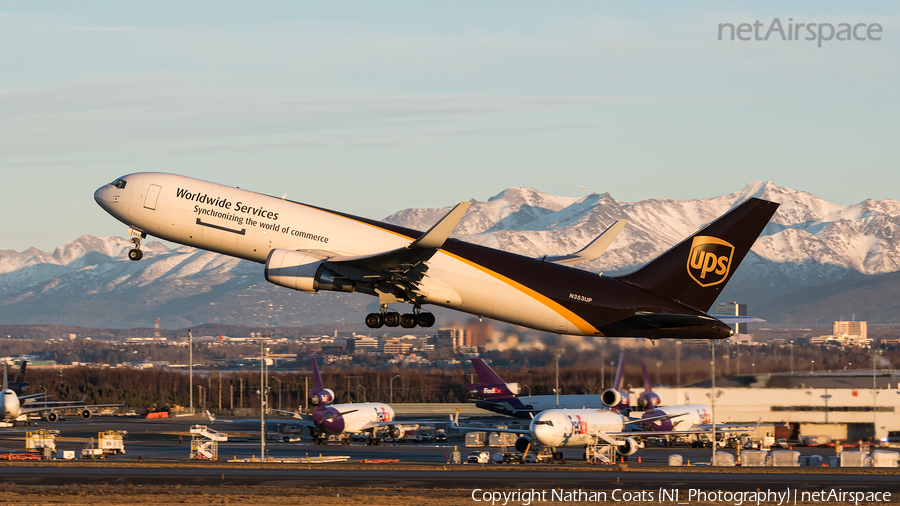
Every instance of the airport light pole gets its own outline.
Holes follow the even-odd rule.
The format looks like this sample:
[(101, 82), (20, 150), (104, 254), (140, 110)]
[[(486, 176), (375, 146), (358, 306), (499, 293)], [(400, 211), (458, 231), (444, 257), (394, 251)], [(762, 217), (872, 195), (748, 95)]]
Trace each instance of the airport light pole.
[(193, 363), (192, 356), (192, 329), (188, 329), (189, 339), (189, 393), (189, 404), (191, 415), (194, 411), (193, 400), (193, 392), (192, 388), (193, 382), (192, 383), (193, 376), (192, 367)]
[(401, 377), (399, 374), (392, 377), (389, 382), (390, 402), (392, 405), (393, 403), (393, 389), (392, 385), (394, 380)]
[(560, 355), (558, 350), (555, 355), (556, 359), (555, 364), (556, 362), (556, 386), (555, 390), (556, 396), (556, 408), (559, 409), (559, 361)]
[(878, 442), (877, 433), (877, 401), (876, 394), (877, 396), (876, 371), (876, 366), (877, 358), (883, 354), (882, 350), (869, 349), (868, 354), (872, 359), (872, 369), (873, 387), (872, 391), (873, 403), (873, 444)]
[(676, 340), (675, 344), (676, 346), (676, 386), (681, 388), (681, 374), (680, 365), (682, 346), (683, 342), (680, 340)]
[(789, 343), (790, 347), (790, 362), (791, 374), (795, 373), (794, 372), (794, 360), (793, 345), (793, 341), (792, 339)]
[(716, 409), (715, 405), (716, 397), (716, 389), (715, 384), (716, 370), (715, 366), (716, 358), (715, 349), (716, 343), (714, 340), (710, 340), (710, 345), (712, 358), (711, 365), (712, 376), (711, 381), (711, 409), (712, 435), (711, 439), (712, 445), (712, 455), (711, 466), (716, 466)]
[(359, 388), (362, 388), (363, 392), (363, 401), (365, 404), (367, 396), (367, 395), (365, 387), (360, 383), (359, 382), (357, 386), (359, 390)]

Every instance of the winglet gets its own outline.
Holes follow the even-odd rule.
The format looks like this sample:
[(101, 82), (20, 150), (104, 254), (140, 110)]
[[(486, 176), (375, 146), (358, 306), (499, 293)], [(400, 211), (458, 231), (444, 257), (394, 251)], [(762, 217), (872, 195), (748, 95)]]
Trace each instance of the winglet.
[(628, 222), (628, 219), (619, 219), (586, 246), (580, 250), (574, 253), (562, 256), (555, 256), (545, 257), (543, 261), (566, 265), (571, 265), (596, 259), (603, 254)]
[(410, 244), (409, 248), (415, 247), (436, 249), (442, 247), (444, 243), (455, 228), (472, 203), (468, 201), (465, 201), (458, 204), (446, 215), (421, 236)]

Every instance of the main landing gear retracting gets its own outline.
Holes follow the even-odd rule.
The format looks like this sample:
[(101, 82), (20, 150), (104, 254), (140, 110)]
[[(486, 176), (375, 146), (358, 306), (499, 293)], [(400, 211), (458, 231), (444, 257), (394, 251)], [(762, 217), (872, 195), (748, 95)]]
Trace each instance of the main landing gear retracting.
[(133, 261), (138, 261), (142, 259), (143, 255), (142, 251), (140, 249), (141, 239), (146, 237), (146, 233), (137, 230), (133, 228), (129, 228), (129, 233), (132, 237), (131, 242), (135, 244), (135, 248), (129, 250), (128, 254), (128, 258)]
[(383, 326), (394, 327), (400, 326), (404, 328), (413, 328), (417, 326), (424, 327), (429, 327), (433, 326), (435, 322), (435, 318), (433, 314), (429, 312), (421, 310), (418, 306), (414, 308), (414, 313), (401, 314), (398, 312), (388, 309), (386, 305), (382, 305), (379, 313), (369, 313), (364, 320), (368, 328), (379, 328)]

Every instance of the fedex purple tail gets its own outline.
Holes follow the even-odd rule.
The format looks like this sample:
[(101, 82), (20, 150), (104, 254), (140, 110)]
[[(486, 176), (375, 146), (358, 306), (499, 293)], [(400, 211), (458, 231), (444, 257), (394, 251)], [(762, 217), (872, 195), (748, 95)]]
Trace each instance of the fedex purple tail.
[(507, 383), (481, 359), (470, 359), (478, 377), (478, 383), (465, 385), (467, 390), (481, 399), (475, 402), (477, 407), (498, 413), (521, 418), (528, 418), (534, 413), (530, 406), (526, 405), (517, 396), (519, 392), (519, 387), (517, 383)]
[(515, 397), (518, 393), (518, 383), (508, 384), (501, 378), (481, 359), (470, 359), (477, 375), (479, 383), (473, 384), (468, 384), (464, 387), (472, 393), (484, 399), (488, 400), (493, 399)]
[(652, 387), (649, 375), (644, 360), (641, 360), (642, 374), (643, 375), (644, 389), (637, 401), (637, 406), (639, 410), (646, 411), (653, 411), (660, 403), (660, 399), (658, 395), (652, 391)]
[(332, 402), (334, 401), (334, 393), (332, 390), (324, 388), (324, 387), (315, 357), (310, 357), (312, 364), (314, 383), (314, 387), (308, 391), (309, 404), (312, 405), (314, 410), (324, 409)]
[(618, 366), (614, 382), (612, 388), (604, 390), (601, 394), (601, 402), (612, 410), (619, 412), (627, 411), (630, 403), (629, 393), (623, 387), (624, 373), (625, 353), (623, 350), (620, 355)]

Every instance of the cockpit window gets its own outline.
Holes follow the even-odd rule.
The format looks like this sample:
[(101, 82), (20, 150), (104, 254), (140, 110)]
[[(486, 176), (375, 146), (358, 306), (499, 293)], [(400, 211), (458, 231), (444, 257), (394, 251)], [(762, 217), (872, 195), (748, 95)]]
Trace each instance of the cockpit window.
[(122, 179), (116, 179), (115, 181), (111, 183), (114, 186), (120, 189), (124, 189), (126, 185), (126, 181)]
[(535, 422), (535, 425), (544, 425), (553, 426), (553, 424), (551, 420), (541, 420), (543, 421), (539, 421)]

